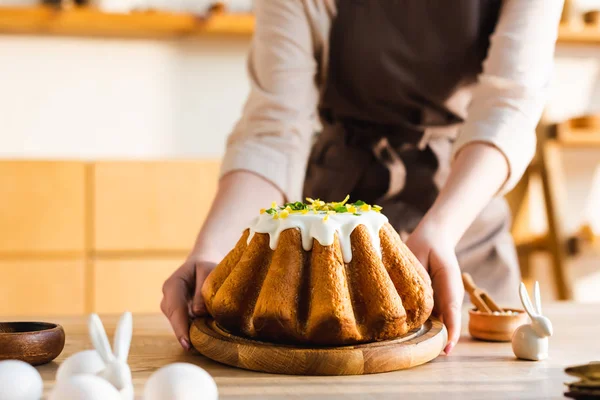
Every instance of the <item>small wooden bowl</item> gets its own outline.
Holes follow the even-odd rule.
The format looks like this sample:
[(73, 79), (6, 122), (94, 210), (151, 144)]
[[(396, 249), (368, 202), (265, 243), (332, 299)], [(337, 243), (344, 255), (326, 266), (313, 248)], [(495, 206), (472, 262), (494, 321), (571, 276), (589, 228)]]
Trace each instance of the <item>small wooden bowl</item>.
[(4, 323), (0, 322), (0, 360), (12, 359), (21, 360), (33, 365), (39, 365), (47, 363), (53, 360), (62, 352), (65, 342), (65, 334), (61, 325), (41, 322), (8, 322)]
[(477, 339), (488, 341), (506, 342), (511, 341), (513, 334), (517, 327), (521, 326), (527, 322), (527, 315), (523, 310), (506, 308), (503, 310), (517, 312), (517, 315), (511, 314), (502, 314), (496, 315), (489, 313), (480, 312), (475, 309), (469, 309), (469, 324), (468, 326), (471, 336)]

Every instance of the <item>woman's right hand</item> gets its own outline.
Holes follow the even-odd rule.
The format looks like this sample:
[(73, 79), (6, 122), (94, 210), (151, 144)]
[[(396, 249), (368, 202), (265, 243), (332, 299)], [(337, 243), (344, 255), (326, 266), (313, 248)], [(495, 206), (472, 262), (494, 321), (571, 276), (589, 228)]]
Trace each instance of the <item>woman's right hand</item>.
[(183, 348), (187, 351), (191, 349), (189, 335), (190, 319), (205, 315), (207, 312), (201, 292), (201, 289), (205, 279), (216, 265), (215, 263), (203, 261), (192, 255), (167, 279), (163, 285), (163, 298), (161, 302), (161, 310), (169, 320), (177, 339)]
[(164, 283), (161, 310), (169, 320), (179, 343), (186, 351), (191, 348), (189, 333), (190, 319), (207, 314), (201, 291), (202, 286), (207, 276), (237, 242), (242, 232), (246, 229), (248, 215), (255, 215), (261, 207), (274, 201), (278, 203), (283, 203), (283, 195), (278, 188), (267, 180), (251, 172), (239, 170), (227, 174), (220, 179), (217, 193), (188, 258)]

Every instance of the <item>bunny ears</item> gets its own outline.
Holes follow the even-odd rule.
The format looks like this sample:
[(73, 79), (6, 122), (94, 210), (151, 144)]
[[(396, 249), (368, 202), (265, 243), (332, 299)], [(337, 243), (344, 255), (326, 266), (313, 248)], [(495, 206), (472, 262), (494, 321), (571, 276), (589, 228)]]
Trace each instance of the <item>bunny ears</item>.
[(130, 312), (125, 312), (120, 319), (114, 337), (114, 344), (113, 342), (114, 354), (111, 348), (105, 329), (98, 315), (92, 313), (89, 318), (88, 325), (91, 341), (105, 364), (110, 364), (116, 360), (126, 362), (128, 357), (132, 336), (132, 316)]
[(520, 284), (519, 293), (522, 303), (525, 309), (528, 314), (532, 319), (537, 316), (542, 316), (541, 298), (539, 284), (536, 280), (534, 287), (534, 296), (535, 308), (531, 301), (524, 282)]

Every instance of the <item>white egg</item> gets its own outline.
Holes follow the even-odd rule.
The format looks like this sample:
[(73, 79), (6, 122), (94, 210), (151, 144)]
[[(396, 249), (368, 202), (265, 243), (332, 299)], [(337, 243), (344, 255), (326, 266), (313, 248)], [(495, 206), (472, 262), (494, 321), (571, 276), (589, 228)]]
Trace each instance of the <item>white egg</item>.
[(105, 368), (105, 364), (96, 350), (86, 350), (74, 354), (65, 360), (59, 367), (56, 374), (56, 380), (57, 382), (75, 375), (82, 374), (89, 374), (94, 375), (96, 374)]
[(94, 375), (75, 375), (58, 382), (50, 394), (48, 400), (121, 400), (120, 395), (116, 388), (104, 379)]
[(215, 382), (209, 373), (199, 367), (192, 364), (184, 363), (174, 363), (161, 368), (151, 375), (145, 385), (144, 392), (144, 400), (218, 400), (218, 390)]
[(43, 389), (43, 382), (41, 377), (37, 370), (29, 364), (18, 360), (6, 360), (0, 362), (0, 400), (26, 400), (33, 399), (38, 400), (41, 398)]
[(22, 361), (13, 360), (0, 361), (0, 400), (38, 400), (41, 398), (43, 389), (43, 382), (41, 377), (37, 370), (29, 364)]

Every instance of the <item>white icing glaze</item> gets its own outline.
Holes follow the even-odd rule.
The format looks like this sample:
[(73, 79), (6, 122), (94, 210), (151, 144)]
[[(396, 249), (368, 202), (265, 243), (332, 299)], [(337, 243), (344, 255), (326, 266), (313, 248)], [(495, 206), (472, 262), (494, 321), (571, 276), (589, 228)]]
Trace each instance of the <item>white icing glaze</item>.
[(383, 214), (373, 211), (368, 211), (355, 215), (348, 213), (338, 213), (329, 215), (328, 219), (323, 221), (325, 214), (315, 214), (311, 212), (304, 214), (291, 214), (286, 218), (274, 219), (272, 215), (265, 213), (254, 219), (249, 228), (250, 232), (248, 242), (249, 244), (255, 233), (267, 233), (270, 237), (270, 248), (275, 251), (281, 232), (287, 229), (297, 228), (301, 231), (303, 249), (309, 252), (312, 248), (314, 238), (323, 246), (333, 245), (334, 235), (337, 231), (344, 262), (349, 263), (352, 258), (352, 252), (350, 240), (350, 235), (359, 224), (366, 227), (371, 239), (374, 248), (381, 258), (379, 231), (388, 220)]

